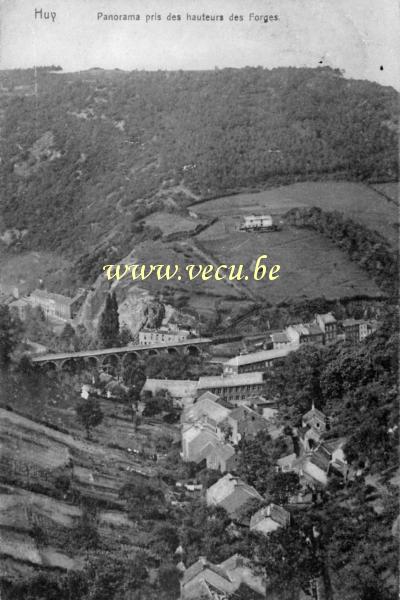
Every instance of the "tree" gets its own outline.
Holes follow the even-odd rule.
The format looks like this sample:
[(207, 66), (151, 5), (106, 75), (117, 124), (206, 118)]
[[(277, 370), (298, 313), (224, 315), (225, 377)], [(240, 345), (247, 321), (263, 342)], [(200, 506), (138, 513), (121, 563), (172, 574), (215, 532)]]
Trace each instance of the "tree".
[(291, 496), (300, 491), (301, 488), (298, 474), (293, 472), (286, 473), (275, 473), (269, 481), (268, 484), (268, 493), (272, 501), (273, 502), (279, 504), (286, 504)]
[(59, 349), (66, 351), (73, 351), (76, 349), (77, 341), (75, 331), (70, 323), (66, 323), (59, 337)]
[(127, 557), (122, 554), (116, 555), (110, 551), (105, 553), (90, 560), (85, 572), (88, 580), (88, 587), (89, 591), (86, 597), (87, 600), (101, 600), (122, 599), (132, 597), (132, 591), (141, 587), (148, 577), (148, 573), (145, 564), (145, 558), (139, 553), (132, 557)]
[(117, 346), (119, 342), (119, 326), (118, 303), (114, 292), (107, 295), (104, 309), (100, 317), (98, 332), (98, 335), (101, 345), (106, 348)]
[(133, 481), (123, 486), (120, 492), (120, 496), (126, 500), (128, 513), (130, 518), (137, 521), (144, 520), (157, 520), (165, 516), (165, 499), (164, 494), (160, 486), (156, 481), (148, 480), (144, 477), (137, 475)]
[(133, 341), (132, 333), (131, 332), (127, 325), (124, 323), (120, 331), (119, 339), (121, 346), (127, 346), (129, 343)]
[(12, 315), (7, 305), (0, 305), (0, 368), (6, 367), (9, 363), (13, 352), (17, 346), (21, 338), (21, 324), (19, 318)]
[(98, 426), (103, 420), (103, 416), (104, 416), (99, 403), (97, 399), (90, 396), (86, 399), (83, 399), (77, 404), (76, 409), (77, 416), (83, 427), (85, 428), (86, 432), (87, 439), (90, 439), (91, 428)]

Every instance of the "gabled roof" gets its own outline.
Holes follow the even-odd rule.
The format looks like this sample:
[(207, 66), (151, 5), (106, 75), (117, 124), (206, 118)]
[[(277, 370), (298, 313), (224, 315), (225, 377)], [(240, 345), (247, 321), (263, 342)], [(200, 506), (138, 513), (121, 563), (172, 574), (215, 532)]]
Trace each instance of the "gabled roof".
[(319, 326), (320, 325), (318, 325), (314, 323), (311, 323), (307, 325), (309, 332), (310, 335), (322, 335), (323, 333), (323, 332)]
[(218, 402), (220, 399), (221, 398), (217, 395), (207, 390), (208, 391), (203, 392), (197, 399), (196, 403), (198, 404), (200, 402), (205, 399), (213, 400), (214, 402)]
[(235, 454), (235, 450), (231, 444), (224, 444), (220, 443), (220, 444), (214, 446), (213, 450), (210, 452), (210, 456), (214, 455), (224, 460), (228, 459)]
[(182, 580), (182, 584), (186, 584), (200, 573), (206, 569), (213, 571), (228, 582), (231, 583), (231, 580), (229, 576), (223, 568), (210, 562), (204, 557), (200, 557), (196, 562), (186, 569), (183, 575)]
[(265, 421), (262, 416), (261, 416), (256, 412), (250, 408), (244, 405), (240, 405), (229, 412), (229, 418), (239, 421), (247, 419), (252, 418), (263, 421)]
[(324, 440), (323, 445), (328, 451), (332, 453), (336, 450), (344, 447), (347, 441), (348, 440), (344, 437), (339, 437), (341, 438), (333, 438), (328, 440)]
[(307, 460), (322, 470), (327, 473), (328, 472), (331, 458), (331, 455), (325, 451), (325, 453), (322, 449), (318, 449), (310, 455), (306, 457), (306, 461)]
[(233, 514), (248, 502), (252, 498), (262, 500), (262, 496), (251, 486), (245, 483), (245, 482), (229, 473), (228, 473), (223, 477), (221, 478), (207, 490), (207, 497), (212, 499), (213, 503), (224, 508), (229, 514)]
[(266, 519), (270, 518), (281, 526), (285, 526), (289, 524), (290, 520), (290, 513), (283, 508), (271, 502), (268, 506), (264, 507), (258, 511), (251, 517), (250, 524), (250, 529), (254, 528), (261, 522)]
[(226, 418), (230, 411), (219, 403), (208, 397), (203, 394), (201, 398), (197, 400), (194, 404), (185, 409), (182, 415), (182, 421), (197, 421), (201, 419), (201, 417), (205, 416), (209, 417), (218, 423)]

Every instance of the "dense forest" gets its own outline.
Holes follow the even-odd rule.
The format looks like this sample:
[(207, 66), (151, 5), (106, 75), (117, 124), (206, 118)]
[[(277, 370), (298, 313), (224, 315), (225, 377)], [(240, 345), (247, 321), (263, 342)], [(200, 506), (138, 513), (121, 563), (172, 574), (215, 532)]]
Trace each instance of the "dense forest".
[(2, 133), (0, 144), (0, 178), (3, 194), (0, 202), (1, 232), (14, 229), (15, 249), (56, 250), (81, 261), (114, 253), (120, 257), (132, 248), (140, 219), (160, 207), (175, 210), (195, 200), (245, 189), (256, 189), (303, 180), (334, 178), (374, 182), (394, 180), (397, 175), (397, 94), (394, 89), (369, 82), (346, 80), (338, 70), (281, 68), (276, 69), (247, 68), (196, 72), (130, 72), (94, 70), (78, 73), (64, 73), (47, 70), (3, 71), (0, 76), (0, 122)]

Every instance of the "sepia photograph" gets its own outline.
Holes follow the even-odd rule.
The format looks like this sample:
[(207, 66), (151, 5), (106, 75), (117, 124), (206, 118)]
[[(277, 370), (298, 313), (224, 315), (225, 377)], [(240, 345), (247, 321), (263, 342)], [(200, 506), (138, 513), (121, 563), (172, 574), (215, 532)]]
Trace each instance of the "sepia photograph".
[(15, 0), (0, 0), (0, 600), (397, 600), (399, 596), (399, 296), (399, 175), (400, 5), (395, 0)]

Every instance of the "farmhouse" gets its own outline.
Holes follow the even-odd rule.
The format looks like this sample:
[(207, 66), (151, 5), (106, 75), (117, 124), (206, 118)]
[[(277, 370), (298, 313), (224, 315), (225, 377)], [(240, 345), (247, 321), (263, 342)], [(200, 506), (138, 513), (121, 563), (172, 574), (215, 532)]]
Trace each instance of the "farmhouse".
[(243, 222), (240, 227), (240, 230), (245, 231), (265, 231), (274, 229), (276, 226), (271, 215), (249, 215), (245, 216)]

